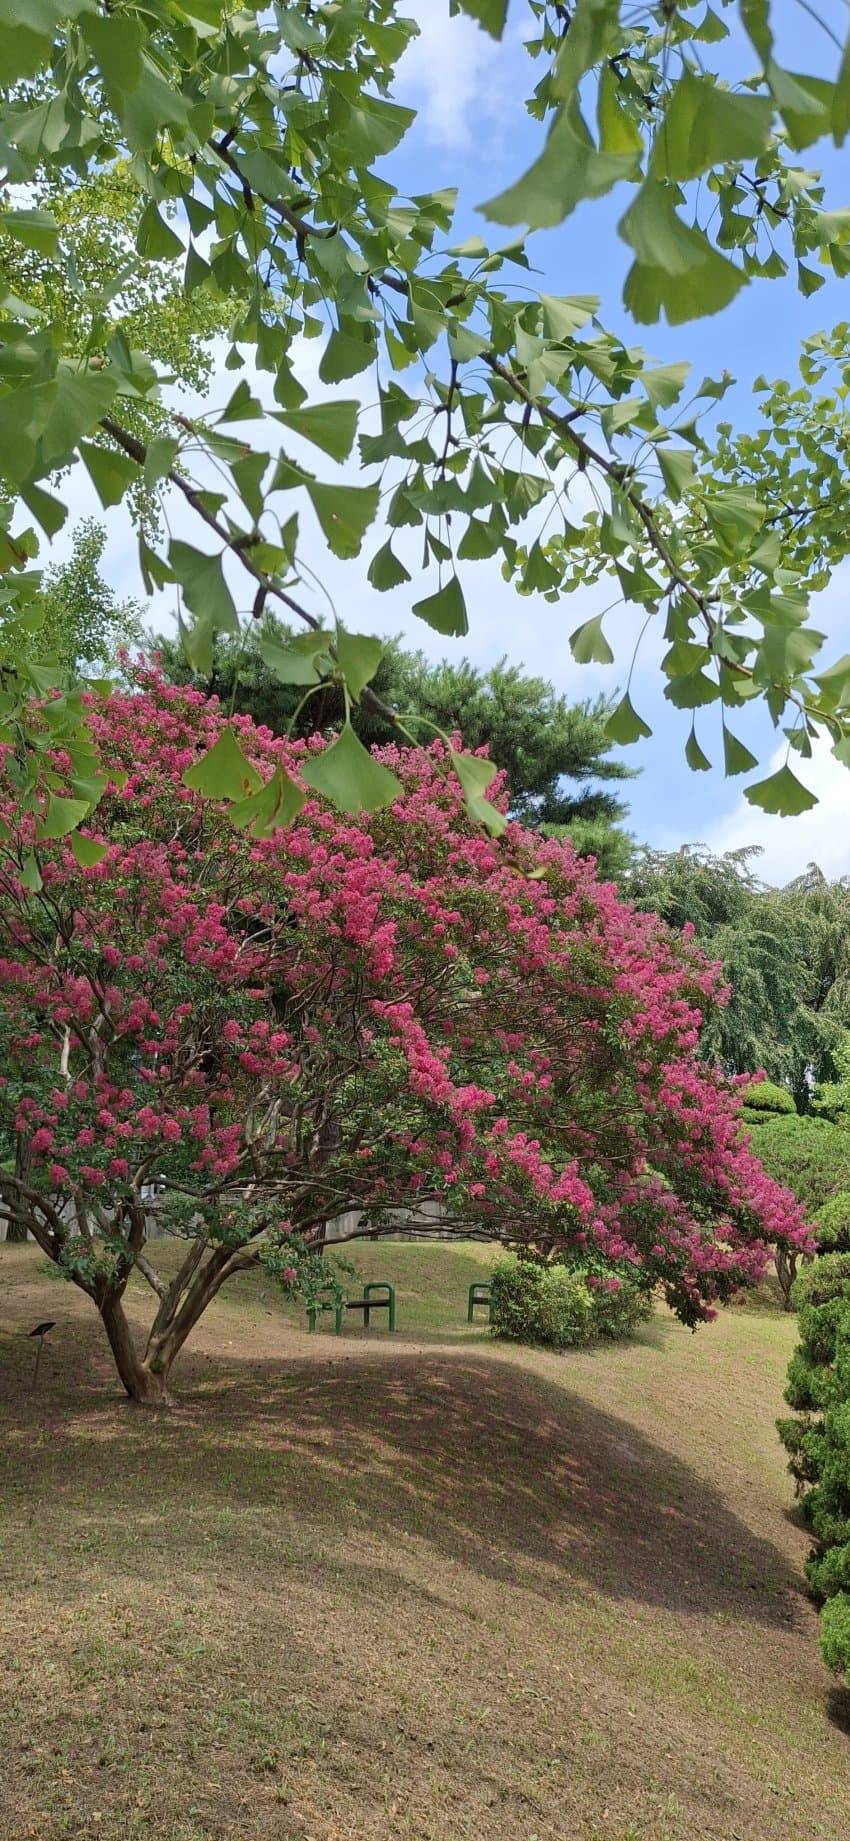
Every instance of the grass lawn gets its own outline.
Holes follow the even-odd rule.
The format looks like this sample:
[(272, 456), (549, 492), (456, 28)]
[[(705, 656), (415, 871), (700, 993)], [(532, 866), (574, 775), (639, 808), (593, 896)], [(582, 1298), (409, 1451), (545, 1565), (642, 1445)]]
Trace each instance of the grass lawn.
[[(799, 1588), (806, 1538), (788, 1512), (791, 1495), (774, 1429), (794, 1321), (770, 1310), (732, 1311), (694, 1337), (661, 1312), (629, 1346), (560, 1357), (493, 1344), (484, 1326), (465, 1325), (466, 1286), (487, 1271), (486, 1250), (394, 1244), (346, 1251), (363, 1276), (392, 1277), (399, 1290), (399, 1333), (352, 1324), (336, 1339), (326, 1317), (315, 1337), (257, 1276), (243, 1277), (208, 1313), (177, 1370), (178, 1406), (159, 1415), (125, 1406), (91, 1305), (48, 1274), (34, 1248), (0, 1247), (0, 1575), (0, 1677), (4, 1682), (0, 1830), (6, 1841), (586, 1841), (844, 1841), (850, 1831), (850, 1701), (818, 1661), (815, 1615)], [(59, 1320), (33, 1391), (33, 1346), (20, 1333), (45, 1316)]]

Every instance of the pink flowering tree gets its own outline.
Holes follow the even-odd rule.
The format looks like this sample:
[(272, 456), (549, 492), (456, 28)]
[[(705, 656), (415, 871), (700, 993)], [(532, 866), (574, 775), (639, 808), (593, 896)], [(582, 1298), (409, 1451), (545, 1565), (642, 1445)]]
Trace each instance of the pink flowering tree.
[[(0, 1204), (8, 1221), (26, 1229), (99, 1311), (125, 1391), (138, 1402), (166, 1399), (172, 1363), (207, 1306), (232, 1274), (261, 1262), (292, 1291), (316, 1284), (328, 1221), (353, 1210), (357, 1235), (380, 1236), (405, 1221), (503, 1241), (549, 1258), (576, 1246), (645, 1267), (683, 1320), (693, 1325), (735, 1290), (760, 1278), (774, 1243), (806, 1245), (806, 1224), (791, 1196), (766, 1176), (741, 1134), (738, 1090), (694, 1056), (705, 1008), (721, 1000), (717, 974), (692, 944), (624, 904), (565, 843), (542, 840), (511, 823), (497, 840), (472, 825), (446, 748), (383, 750), (373, 766), (398, 777), (398, 797), (385, 811), (343, 816), (313, 791), (333, 766), (322, 740), (291, 745), (188, 690), (168, 688), (148, 672), (131, 691), (92, 705), (91, 730), (113, 777), (83, 830), (62, 837), (64, 802), (73, 798), (74, 761), (54, 751), (42, 807), (19, 816), (14, 754), (5, 752), (0, 851), (0, 1098), (4, 1138)], [(183, 1256), (176, 1274), (160, 1275), (148, 1233), (151, 1182)], [(125, 1314), (125, 1289), (135, 1270), (153, 1290), (150, 1331), (139, 1339)], [(212, 761), (244, 776), (244, 801), (228, 805), (197, 790)]]

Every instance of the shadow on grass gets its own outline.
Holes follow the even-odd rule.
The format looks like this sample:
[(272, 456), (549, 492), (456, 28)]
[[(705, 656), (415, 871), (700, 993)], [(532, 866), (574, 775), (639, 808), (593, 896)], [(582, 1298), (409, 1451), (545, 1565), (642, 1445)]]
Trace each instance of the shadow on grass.
[[(731, 1512), (712, 1485), (625, 1420), (498, 1355), (402, 1353), (392, 1357), (329, 1350), (327, 1362), (297, 1359), (287, 1364), (190, 1355), (181, 1371), (181, 1401), (172, 1413), (133, 1412), (115, 1400), (113, 1376), (89, 1332), (79, 1326), (64, 1376), (53, 1369), (35, 1397), (19, 1365), (20, 1345), (1, 1352), (21, 1374), (20, 1390), (7, 1394), (0, 1439), (6, 1446), (5, 1479), (16, 1501), (60, 1492), (66, 1515), (118, 1543), (125, 1564), (144, 1563), (144, 1541), (131, 1528), (161, 1529), (155, 1540), (179, 1538), (181, 1511), (187, 1527), (254, 1516), (265, 1540), (315, 1526), (322, 1541), (335, 1541), (345, 1570), (374, 1562), (373, 1540), (426, 1543), (435, 1556), (547, 1597), (593, 1589), (610, 1599), (787, 1627), (797, 1582), (784, 1556)], [(101, 1391), (92, 1386), (92, 1350)]]
[(826, 1701), (826, 1710), (829, 1722), (844, 1734), (850, 1737), (850, 1690), (844, 1687), (835, 1687), (829, 1691)]

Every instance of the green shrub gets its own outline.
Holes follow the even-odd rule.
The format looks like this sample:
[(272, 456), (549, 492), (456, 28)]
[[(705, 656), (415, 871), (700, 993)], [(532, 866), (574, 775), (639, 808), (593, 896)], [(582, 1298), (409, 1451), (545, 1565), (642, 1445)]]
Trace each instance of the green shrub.
[[(850, 1219), (846, 1243), (842, 1236), (840, 1207), (828, 1218), (822, 1243), (817, 1230), (818, 1221), (839, 1194), (846, 1194), (850, 1205), (850, 1131), (818, 1116), (750, 1111), (749, 1100), (743, 1121), (750, 1134), (752, 1148), (769, 1175), (789, 1189), (801, 1203), (824, 1250), (850, 1246)], [(779, 1247), (776, 1253), (777, 1272), (787, 1308), (792, 1307), (790, 1302), (800, 1257), (793, 1251)]]
[(743, 1101), (746, 1109), (761, 1113), (786, 1114), (796, 1112), (794, 1101), (789, 1091), (778, 1084), (766, 1080), (761, 1082), (754, 1082), (743, 1088)]
[(804, 1514), (816, 1542), (805, 1571), (816, 1596), (826, 1604), (822, 1614), (821, 1647), (827, 1663), (850, 1678), (850, 1252), (827, 1253), (804, 1269), (795, 1282), (791, 1296), (798, 1313), (800, 1343), (790, 1362), (785, 1397), (795, 1416), (778, 1422), (779, 1435), (786, 1449)]
[(821, 1625), (821, 1649), (828, 1666), (850, 1678), (850, 1596), (845, 1592), (840, 1592), (826, 1603), (822, 1614)]
[(648, 1319), (652, 1312), (651, 1287), (641, 1269), (628, 1262), (613, 1262), (591, 1252), (575, 1263), (584, 1275), (593, 1298), (594, 1314), (594, 1335), (602, 1339), (623, 1340), (633, 1333), (637, 1326)]
[(789, 1188), (811, 1217), (829, 1199), (839, 1191), (850, 1190), (850, 1131), (810, 1115), (779, 1115), (768, 1113), (757, 1116), (749, 1113), (743, 1122), (750, 1133), (753, 1150), (770, 1175)]
[(592, 1340), (594, 1332), (594, 1301), (583, 1275), (562, 1265), (543, 1269), (536, 1301), (536, 1340), (556, 1349), (583, 1345)]
[(627, 1337), (651, 1312), (651, 1298), (636, 1269), (591, 1256), (583, 1260), (547, 1266), (531, 1259), (507, 1255), (496, 1262), (491, 1275), (491, 1326), (495, 1335), (518, 1341), (560, 1349), (585, 1346), (598, 1339), (618, 1340)]
[(827, 1199), (813, 1216), (818, 1247), (820, 1252), (850, 1251), (850, 1190), (843, 1188)]

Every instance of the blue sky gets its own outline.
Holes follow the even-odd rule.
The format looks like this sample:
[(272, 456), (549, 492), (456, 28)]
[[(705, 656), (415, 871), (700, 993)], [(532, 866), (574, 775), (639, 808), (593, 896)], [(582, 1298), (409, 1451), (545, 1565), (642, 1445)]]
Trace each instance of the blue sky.
[[(476, 217), (475, 206), (518, 176), (540, 147), (543, 130), (525, 111), (524, 98), (537, 78), (520, 42), (530, 15), (515, 6), (504, 43), (496, 46), (467, 17), (449, 19), (447, 0), (412, 0), (422, 34), (402, 61), (398, 98), (418, 108), (418, 120), (385, 171), (403, 193), (459, 185), (458, 233), (479, 229), (492, 244), (508, 238)], [(628, 255), (614, 229), (628, 195), (622, 186), (607, 200), (583, 207), (561, 228), (529, 239), (537, 286), (553, 293), (599, 293), (606, 325), (647, 348), (656, 360), (690, 359), (699, 378), (728, 368), (739, 381), (724, 401), (722, 415), (744, 425), (753, 419), (752, 382), (758, 374), (794, 376), (802, 339), (850, 314), (850, 283), (831, 280), (808, 301), (796, 293), (792, 281), (752, 283), (721, 316), (680, 328), (634, 328), (620, 302)], [(630, 787), (631, 827), (640, 838), (663, 847), (705, 840), (720, 849), (754, 841), (764, 846), (763, 873), (781, 882), (813, 858), (832, 874), (850, 872), (850, 829), (846, 822), (850, 778), (829, 756), (818, 758), (809, 777), (822, 797), (818, 810), (800, 820), (766, 818), (741, 802), (740, 782), (725, 781), (720, 771), (694, 776), (683, 763), (687, 719), (665, 702), (654, 645), (642, 653), (633, 683), (635, 700), (654, 730), (653, 739), (627, 751), (627, 759), (642, 772)], [(445, 641), (410, 616), (410, 602), (426, 590), (414, 579), (413, 590), (376, 597), (365, 581), (365, 570), (376, 543), (368, 543), (362, 561), (322, 569), (341, 618), (354, 629), (403, 633), (436, 658), (455, 648), (484, 666), (505, 655), (545, 675), (575, 698), (616, 689), (624, 677), (633, 645), (635, 612), (623, 608), (610, 623), (617, 662), (607, 669), (576, 666), (567, 645), (570, 631), (611, 597), (578, 594), (553, 607), (537, 596), (520, 600), (492, 564), (467, 565), (464, 580), (471, 630), (465, 642)], [(850, 574), (840, 571), (816, 608), (816, 624), (828, 634), (831, 653), (848, 650), (846, 603)], [(787, 0), (780, 0), (779, 14), (792, 45), (786, 62), (811, 69), (823, 58), (815, 27)], [(850, 202), (850, 158), (829, 147), (807, 151), (805, 163), (826, 169), (833, 208)], [(122, 592), (140, 591), (130, 531), (117, 527), (109, 543), (108, 572)], [(768, 718), (760, 714), (743, 733), (767, 760), (775, 742)], [(700, 739), (709, 756), (719, 755), (719, 722), (701, 724)], [(75, 490), (75, 514), (94, 510), (82, 480)], [(160, 627), (171, 622), (168, 597), (158, 596), (155, 616)], [(226, 402), (234, 379), (222, 376), (219, 395)], [(246, 431), (256, 441), (258, 424)]]
[[(656, 360), (689, 359), (698, 377), (729, 369), (738, 381), (721, 406), (723, 417), (743, 426), (753, 421), (752, 381), (760, 374), (794, 377), (803, 339), (850, 316), (850, 287), (832, 278), (809, 300), (797, 293), (792, 281), (752, 283), (722, 315), (679, 327), (636, 328), (623, 308), (620, 294), (630, 255), (615, 233), (627, 190), (621, 186), (606, 200), (581, 207), (561, 228), (528, 239), (542, 290), (601, 295), (603, 322), (633, 343), (643, 343)], [(529, 163), (540, 145), (541, 129), (522, 108), (532, 67), (521, 47), (522, 15), (515, 8), (506, 44), (494, 46), (468, 20), (449, 20), (441, 4), (416, 9), (423, 33), (402, 68), (403, 90), (420, 113), (392, 168), (401, 185), (411, 185), (460, 183), (459, 222), (463, 233), (481, 225), (473, 205), (497, 193)], [(637, 835), (664, 848), (682, 841), (708, 841), (722, 848), (757, 841), (765, 848), (764, 872), (783, 880), (815, 856), (834, 874), (850, 870), (850, 827), (846, 823), (850, 777), (829, 758), (818, 760), (810, 777), (822, 806), (805, 820), (770, 820), (742, 803), (739, 782), (725, 781), (721, 772), (694, 776), (682, 761), (687, 719), (666, 703), (655, 666), (658, 648), (647, 653), (634, 678), (635, 700), (654, 731), (653, 738), (625, 752), (642, 773), (630, 788), (631, 822)], [(553, 608), (537, 596), (496, 617), (491, 601), (478, 610), (473, 576), (468, 597), (472, 629), (468, 648), (475, 658), (490, 659), (504, 649), (551, 676), (560, 687), (577, 696), (621, 682), (635, 613), (623, 609), (610, 626), (623, 634), (615, 664), (607, 672), (574, 665), (566, 639), (583, 612), (573, 601)], [(777, 12), (789, 65), (816, 70), (835, 54), (799, 8), (782, 0)], [(838, 653), (847, 649), (849, 570), (839, 572), (815, 605), (816, 623)], [(850, 202), (850, 157), (827, 144), (806, 152), (805, 165), (823, 167), (833, 208)], [(775, 740), (767, 713), (753, 716), (746, 739), (768, 755)], [(712, 722), (703, 720), (700, 741), (712, 757)]]

